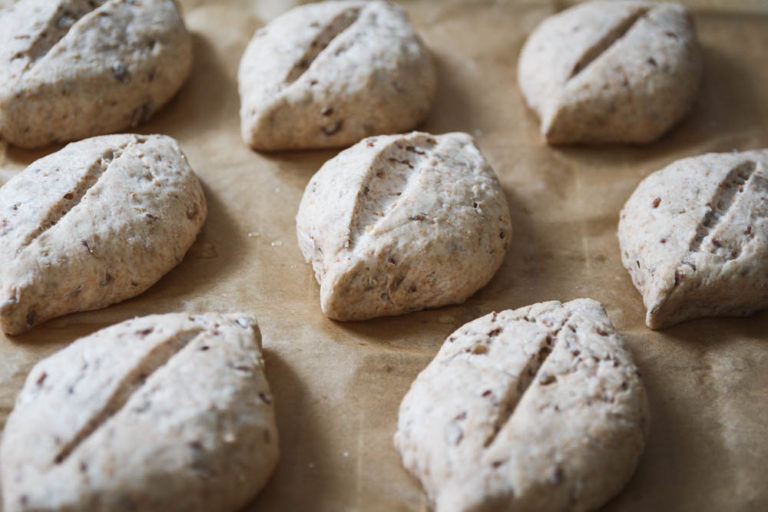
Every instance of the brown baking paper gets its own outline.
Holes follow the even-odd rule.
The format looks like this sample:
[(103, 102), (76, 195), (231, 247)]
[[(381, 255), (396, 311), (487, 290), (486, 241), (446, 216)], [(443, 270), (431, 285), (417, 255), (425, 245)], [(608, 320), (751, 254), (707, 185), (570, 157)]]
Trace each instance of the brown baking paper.
[[(619, 146), (554, 148), (543, 144), (535, 116), (526, 109), (516, 83), (516, 60), (526, 36), (540, 20), (570, 4), (562, 1), (418, 0), (402, 2), (435, 56), (440, 84), (433, 110), (423, 129), (436, 133), (460, 130), (473, 134), (502, 181), (512, 212), (514, 232), (510, 253), (492, 282), (462, 305), (367, 322), (335, 323), (320, 313), (317, 283), (297, 248), (294, 218), (303, 189), (311, 176), (335, 151), (256, 154), (240, 142), (236, 74), (239, 58), (255, 29), (291, 5), (281, 0), (180, 0), (194, 42), (194, 71), (179, 95), (139, 131), (176, 136), (204, 183), (210, 212), (205, 229), (182, 263), (142, 296), (107, 309), (59, 318), (13, 339), (0, 336), (0, 417), (3, 423), (32, 364), (79, 337), (137, 315), (178, 311), (252, 311), (257, 315), (263, 335), (268, 376), (274, 391), (282, 455), (275, 475), (247, 511), (423, 511), (427, 506), (419, 485), (406, 474), (392, 445), (398, 405), (412, 380), (429, 361), (448, 334), (466, 322), (487, 313), (546, 300), (591, 297), (603, 302), (618, 330), (625, 333), (648, 390), (653, 419), (648, 445), (633, 479), (605, 510), (743, 511), (768, 509), (768, 312), (743, 319), (708, 319), (690, 322), (659, 333), (644, 328), (642, 302), (620, 262), (616, 231), (620, 208), (641, 178), (677, 159), (705, 152), (768, 147), (768, 3), (764, 1), (691, 0), (705, 57), (705, 72), (699, 98), (691, 115), (661, 141), (646, 147)], [(1, 182), (56, 147), (33, 153), (0, 146)]]

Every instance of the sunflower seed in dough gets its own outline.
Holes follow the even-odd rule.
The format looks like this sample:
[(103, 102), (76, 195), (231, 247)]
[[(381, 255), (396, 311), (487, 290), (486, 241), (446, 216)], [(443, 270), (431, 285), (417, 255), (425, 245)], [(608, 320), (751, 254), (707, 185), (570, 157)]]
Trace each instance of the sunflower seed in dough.
[(93, 512), (106, 510), (154, 512), (187, 511), (236, 511), (246, 504), (267, 481), (279, 457), (271, 390), (265, 376), (258, 326), (247, 316), (212, 314), (163, 314), (134, 319), (109, 327), (79, 340), (37, 364), (29, 374), (6, 425), (1, 448), (4, 512), (51, 511)]
[(72, 143), (61, 150), (35, 162), (0, 188), (0, 326), (7, 334), (18, 334), (48, 319), (74, 312), (101, 308), (142, 293), (182, 260), (204, 223), (207, 211), (202, 188), (176, 141), (170, 137), (158, 135), (107, 135)]
[(320, 286), (321, 309), (329, 318), (340, 320), (359, 320), (463, 302), (490, 280), (503, 261), (511, 239), (511, 220), (504, 193), (495, 174), (468, 134), (452, 133), (437, 136), (413, 131), (409, 134), (368, 138), (326, 162), (310, 181), (303, 195), (297, 218), (298, 244), (306, 260), (311, 263)]
[(22, 147), (39, 147), (55, 142), (65, 142), (134, 127), (150, 117), (174, 95), (189, 74), (192, 58), (192, 43), (174, 0), (20, 0), (10, 8), (0, 11), (0, 133), (5, 140)]
[(658, 138), (684, 117), (693, 105), (700, 81), (702, 61), (693, 23), (686, 8), (676, 3), (655, 3), (639, 1), (595, 1), (580, 4), (548, 18), (541, 23), (529, 38), (521, 52), (518, 69), (519, 85), (528, 104), (541, 118), (541, 132), (550, 144), (582, 143), (649, 143)]
[(595, 509), (620, 491), (632, 474), (644, 446), (648, 421), (648, 409), (643, 384), (621, 337), (616, 333), (600, 303), (590, 299), (579, 299), (567, 303), (549, 302), (490, 314), (466, 324), (448, 337), (437, 355), (413, 383), (400, 407), (395, 443), (406, 469), (420, 480), (437, 512), (456, 512), (506, 510), (539, 512)]
[(327, 1), (294, 8), (257, 31), (241, 61), (238, 78), (241, 101), (241, 122), (243, 140), (255, 150), (268, 150), (337, 147), (350, 145), (370, 135), (410, 130), (426, 117), (433, 99), (436, 84), (435, 73), (429, 52), (408, 21), (403, 10), (392, 2), (377, 0), (371, 2), (355, 1)]
[(638, 186), (621, 212), (618, 233), (623, 263), (641, 294), (647, 311), (646, 324), (655, 330), (695, 317), (722, 315), (745, 315), (768, 307), (768, 190), (768, 149), (738, 153), (708, 154), (680, 160), (649, 176)]

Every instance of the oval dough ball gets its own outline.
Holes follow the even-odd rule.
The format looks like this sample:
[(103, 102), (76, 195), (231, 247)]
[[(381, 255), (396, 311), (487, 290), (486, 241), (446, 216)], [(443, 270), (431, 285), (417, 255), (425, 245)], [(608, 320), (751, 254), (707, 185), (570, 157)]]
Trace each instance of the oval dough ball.
[(657, 139), (685, 116), (694, 103), (700, 80), (702, 63), (693, 23), (685, 7), (675, 3), (656, 3), (633, 1), (594, 1), (575, 6), (543, 21), (530, 36), (521, 52), (518, 68), (519, 85), (529, 106), (538, 113), (541, 120), (541, 131), (549, 144), (585, 143), (648, 143)]
[(707, 154), (678, 161), (650, 175), (639, 185), (622, 210), (618, 230), (623, 263), (641, 294), (647, 311), (646, 322), (650, 328), (659, 329), (691, 318), (719, 315), (745, 315), (768, 306), (768, 265), (768, 149), (738, 153)]
[(408, 21), (404, 11), (393, 3), (378, 0), (369, 2), (357, 1), (336, 1), (320, 2), (292, 9), (255, 33), (241, 61), (238, 78), (241, 101), (241, 123), (243, 140), (256, 150), (298, 149), (348, 146), (370, 135), (399, 132), (412, 129), (427, 116), (435, 91), (435, 72), (429, 52)]
[(600, 304), (592, 299), (579, 299), (567, 303), (549, 302), (490, 314), (466, 324), (448, 337), (437, 355), (413, 383), (400, 406), (395, 443), (406, 469), (420, 480), (437, 512), (504, 511), (558, 512), (565, 510), (582, 511), (596, 509), (618, 493), (629, 479), (644, 448), (649, 416), (645, 391), (631, 356)]
[(489, 281), (503, 261), (511, 236), (511, 221), (503, 190), (494, 172), (466, 133), (453, 133), (437, 136), (414, 131), (410, 134), (367, 138), (325, 163), (310, 181), (303, 195), (297, 218), (299, 247), (307, 261), (312, 263), (320, 288), (321, 308), (328, 317), (339, 320), (358, 320), (402, 313), (464, 301)]
[(0, 325), (7, 334), (18, 334), (48, 319), (74, 312), (101, 308), (141, 294), (180, 262), (198, 234), (206, 218), (207, 208), (202, 188), (175, 139), (160, 135), (107, 135), (72, 143), (61, 150), (34, 162), (0, 188)]
[(30, 148), (75, 140), (134, 127), (148, 119), (176, 93), (189, 75), (192, 59), (192, 43), (174, 0), (22, 0), (0, 13), (0, 135), (14, 145)]
[(213, 314), (168, 314), (138, 318), (109, 327), (79, 340), (37, 364), (29, 374), (6, 425), (1, 450), (4, 512), (95, 512), (99, 511), (186, 512), (235, 511), (247, 504), (266, 483), (278, 460), (278, 441), (270, 388), (265, 376), (258, 326), (246, 316)]

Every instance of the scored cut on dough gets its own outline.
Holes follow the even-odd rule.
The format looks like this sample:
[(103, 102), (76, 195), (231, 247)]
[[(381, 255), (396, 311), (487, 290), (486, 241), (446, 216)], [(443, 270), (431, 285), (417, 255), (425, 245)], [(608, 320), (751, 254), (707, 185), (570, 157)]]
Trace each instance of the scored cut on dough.
[(565, 303), (553, 301), (490, 314), (466, 324), (449, 336), (431, 363), (419, 374), (401, 403), (394, 442), (406, 469), (419, 479), (437, 512), (501, 510), (532, 511), (590, 510), (598, 507), (620, 491), (632, 474), (644, 447), (649, 418), (646, 396), (640, 377), (621, 336), (617, 334), (600, 303), (590, 299), (580, 299)]

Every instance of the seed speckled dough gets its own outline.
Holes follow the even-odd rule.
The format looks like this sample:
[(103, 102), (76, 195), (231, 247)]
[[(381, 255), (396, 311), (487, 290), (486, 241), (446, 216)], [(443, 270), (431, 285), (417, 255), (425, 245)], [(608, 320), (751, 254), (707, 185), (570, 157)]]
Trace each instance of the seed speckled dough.
[(174, 0), (20, 0), (11, 7), (0, 11), (0, 135), (14, 145), (28, 148), (44, 146), (56, 142), (65, 142), (134, 127), (149, 118), (177, 92), (190, 73), (192, 58), (192, 42)]
[(241, 61), (238, 78), (241, 101), (242, 137), (247, 144), (257, 150), (299, 149), (348, 146), (368, 136), (385, 133), (395, 133), (412, 129), (427, 116), (433, 99), (436, 82), (434, 67), (429, 52), (408, 21), (404, 11), (394, 3), (378, 0), (370, 2), (352, 1), (331, 1), (315, 3), (293, 9), (257, 31)]
[(278, 440), (271, 393), (264, 371), (260, 333), (254, 321), (245, 315), (200, 314), (171, 314), (142, 317), (111, 326), (79, 340), (37, 364), (29, 374), (5, 426), (1, 451), (4, 512), (95, 512), (99, 511), (186, 512), (233, 512), (246, 505), (267, 481), (278, 459)]
[(544, 20), (528, 39), (520, 55), (518, 74), (520, 87), (529, 106), (538, 113), (541, 120), (541, 131), (549, 144), (583, 143), (648, 143), (657, 139), (685, 116), (694, 103), (700, 80), (702, 61), (693, 23), (685, 7), (675, 3), (656, 3), (637, 1), (594, 1), (580, 4)]
[(106, 135), (71, 143), (61, 150), (34, 162), (0, 188), (0, 325), (7, 334), (18, 334), (48, 319), (74, 312), (101, 308), (141, 294), (180, 262), (198, 234), (206, 218), (207, 208), (202, 188), (175, 139), (160, 135)]
[(623, 263), (641, 294), (647, 311), (646, 323), (650, 328), (658, 329), (692, 318), (720, 315), (739, 316), (768, 308), (768, 211), (768, 149), (738, 153), (707, 154), (680, 160), (648, 176), (636, 189), (621, 212), (618, 233)]
[(618, 493), (629, 479), (644, 448), (649, 419), (646, 395), (636, 366), (601, 305), (592, 299), (579, 299), (567, 303), (549, 302), (490, 314), (470, 322), (449, 336), (431, 363), (417, 377), (400, 405), (395, 443), (406, 469), (420, 480), (437, 512), (501, 511), (532, 512), (582, 511), (596, 509)]
[(357, 320), (397, 314), (449, 304), (461, 303), (489, 281), (501, 264), (509, 246), (511, 235), (511, 220), (505, 196), (497, 177), (468, 134), (452, 133), (436, 136), (419, 132), (368, 138), (326, 162), (310, 181), (303, 195), (297, 218), (298, 244), (306, 260), (311, 263), (320, 286), (321, 309), (329, 318), (340, 320)]

